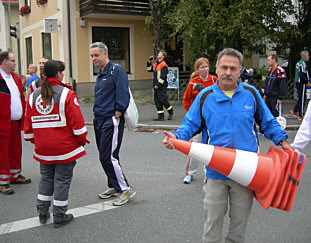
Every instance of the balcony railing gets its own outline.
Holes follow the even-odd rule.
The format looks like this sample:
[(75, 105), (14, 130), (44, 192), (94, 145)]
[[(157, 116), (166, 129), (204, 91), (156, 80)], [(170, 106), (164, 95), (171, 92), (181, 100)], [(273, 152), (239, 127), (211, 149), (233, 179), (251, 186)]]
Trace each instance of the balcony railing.
[(115, 14), (130, 15), (145, 16), (149, 15), (150, 8), (149, 7), (149, 1), (147, 0), (80, 0), (79, 5), (80, 3), (80, 16), (82, 17), (86, 16), (90, 14), (97, 13)]
[(8, 4), (9, 1), (10, 3), (10, 4), (14, 5), (19, 4), (19, 0), (9, 0), (11, 1), (6, 0), (2, 0), (3, 5), (4, 4)]

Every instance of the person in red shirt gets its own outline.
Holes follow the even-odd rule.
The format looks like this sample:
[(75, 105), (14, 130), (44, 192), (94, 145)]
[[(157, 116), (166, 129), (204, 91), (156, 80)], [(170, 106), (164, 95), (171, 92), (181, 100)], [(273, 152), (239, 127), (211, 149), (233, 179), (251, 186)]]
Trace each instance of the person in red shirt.
[[(216, 77), (209, 74), (209, 63), (208, 59), (202, 57), (197, 59), (194, 66), (195, 70), (190, 76), (190, 80), (183, 98), (183, 104), (186, 111), (190, 109), (192, 103), (196, 97), (202, 89), (210, 86), (215, 84), (217, 79)], [(184, 179), (184, 184), (190, 184), (199, 166), (199, 162), (198, 162), (193, 159), (189, 157), (187, 161), (186, 170), (186, 176)], [(196, 135), (192, 139), (193, 142), (201, 142), (202, 138), (201, 133)]]
[(40, 168), (41, 178), (39, 184), (39, 189), (37, 199), (37, 210), (39, 214), (39, 222), (45, 224), (50, 216), (49, 207), (53, 201), (53, 211), (54, 227), (58, 228), (70, 222), (73, 218), (73, 214), (66, 214), (68, 206), (69, 189), (73, 175), (73, 170), (76, 164), (76, 160), (87, 154), (83, 146), (87, 143), (87, 131), (76, 94), (71, 89), (71, 87), (62, 82), (64, 76), (65, 64), (60, 61), (51, 60), (44, 64), (43, 70), (45, 77), (42, 82), (41, 87), (37, 88), (29, 97), (26, 110), (24, 136), (25, 140), (29, 141), (35, 145), (33, 158), (40, 163)]
[(0, 170), (0, 193), (7, 195), (12, 195), (14, 191), (10, 184), (26, 184), (31, 183), (31, 179), (21, 175), (22, 167), (22, 153), (21, 132), (23, 128), (25, 105), (25, 100), (22, 87), (22, 81), (20, 77), (14, 73), (16, 65), (16, 60), (13, 54), (7, 51), (0, 52), (0, 101), (1, 105), (0, 114)]

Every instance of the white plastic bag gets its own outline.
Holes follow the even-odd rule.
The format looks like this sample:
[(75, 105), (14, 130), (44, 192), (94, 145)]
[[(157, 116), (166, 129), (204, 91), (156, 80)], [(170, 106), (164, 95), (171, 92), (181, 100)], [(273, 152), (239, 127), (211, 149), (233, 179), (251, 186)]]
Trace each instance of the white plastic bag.
[(282, 129), (285, 130), (286, 126), (286, 117), (285, 119), (282, 115), (282, 104), (277, 104), (277, 107), (276, 107), (279, 112), (279, 116), (276, 118), (278, 123), (279, 123)]
[(131, 131), (135, 130), (137, 127), (139, 118), (139, 114), (134, 100), (131, 91), (129, 87), (130, 99), (129, 106), (124, 114), (125, 122), (127, 128)]

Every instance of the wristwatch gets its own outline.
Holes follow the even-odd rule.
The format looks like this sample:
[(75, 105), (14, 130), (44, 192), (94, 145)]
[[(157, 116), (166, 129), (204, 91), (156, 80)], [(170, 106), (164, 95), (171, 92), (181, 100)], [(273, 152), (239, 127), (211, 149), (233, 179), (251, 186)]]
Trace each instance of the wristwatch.
[(120, 115), (116, 113), (115, 114), (114, 116), (117, 118), (120, 118)]

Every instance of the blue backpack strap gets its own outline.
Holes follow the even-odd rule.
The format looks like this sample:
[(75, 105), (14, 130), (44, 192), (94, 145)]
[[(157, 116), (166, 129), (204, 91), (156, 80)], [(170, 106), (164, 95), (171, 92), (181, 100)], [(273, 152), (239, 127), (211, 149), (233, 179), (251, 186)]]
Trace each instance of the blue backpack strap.
[(200, 128), (192, 135), (194, 136), (202, 132), (203, 129), (205, 125), (205, 118), (204, 120), (202, 109), (203, 111), (203, 106), (208, 95), (214, 92), (212, 91), (214, 90), (209, 90), (205, 92), (204, 92), (200, 99), (200, 113), (201, 123)]
[(258, 98), (256, 92), (253, 88), (247, 86), (243, 86), (245, 90), (248, 90), (253, 96), (255, 100), (255, 112), (254, 117), (255, 121), (259, 126), (259, 127), (261, 126), (261, 122), (262, 122), (259, 117), (258, 101)]

